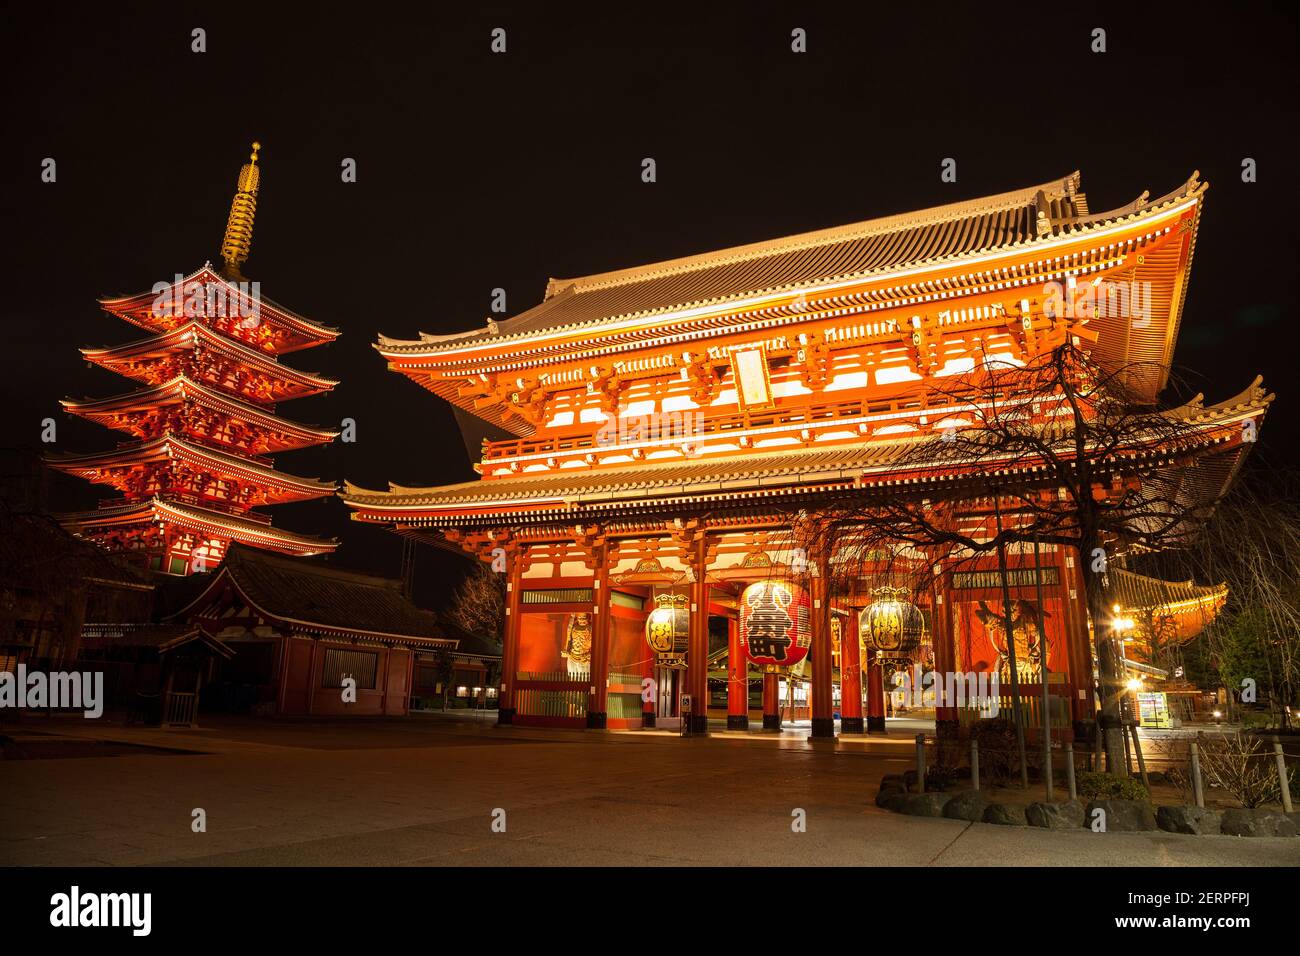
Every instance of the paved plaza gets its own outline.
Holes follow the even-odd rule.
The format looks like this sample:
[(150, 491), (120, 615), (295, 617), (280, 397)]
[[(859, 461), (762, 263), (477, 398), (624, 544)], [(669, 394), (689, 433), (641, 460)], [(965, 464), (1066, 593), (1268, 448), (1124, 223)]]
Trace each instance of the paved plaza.
[[(1300, 865), (1300, 840), (1045, 831), (901, 816), (878, 810), (872, 801), (881, 777), (911, 766), (911, 740), (906, 736), (810, 743), (803, 734), (716, 734), (706, 739), (642, 732), (614, 733), (495, 727), (490, 721), (419, 715), (404, 719), (275, 721), (216, 717), (193, 731), (161, 731), (69, 717), (25, 717), (1, 729), (33, 758), (0, 760), (0, 864), (7, 865), (656, 865), (1236, 865)], [(191, 831), (194, 809), (206, 812), (206, 833)], [(806, 813), (806, 833), (791, 830), (796, 809)], [(492, 829), (504, 817), (504, 833)]]

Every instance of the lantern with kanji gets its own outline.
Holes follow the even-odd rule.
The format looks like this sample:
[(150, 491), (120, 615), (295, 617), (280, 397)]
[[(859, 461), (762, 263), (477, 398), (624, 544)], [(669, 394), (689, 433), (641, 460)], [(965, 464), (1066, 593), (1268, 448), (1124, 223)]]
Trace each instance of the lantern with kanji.
[(647, 618), (645, 632), (647, 644), (659, 655), (685, 655), (688, 648), (690, 616), (685, 595), (665, 593), (655, 596), (655, 608)]
[(811, 603), (806, 592), (788, 581), (768, 580), (749, 585), (742, 594), (740, 613), (740, 642), (746, 657), (759, 666), (792, 666), (806, 658), (811, 644)]
[(860, 633), (864, 646), (881, 656), (907, 658), (915, 656), (919, 651), (926, 629), (924, 616), (919, 608), (907, 600), (908, 593), (906, 589), (884, 588), (876, 592), (876, 600), (863, 611), (860, 618)]

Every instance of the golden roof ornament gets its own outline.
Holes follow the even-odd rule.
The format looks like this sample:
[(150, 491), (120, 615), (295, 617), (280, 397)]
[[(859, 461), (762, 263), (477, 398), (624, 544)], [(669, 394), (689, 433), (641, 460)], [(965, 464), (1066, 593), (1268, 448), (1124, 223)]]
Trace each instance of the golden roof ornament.
[(224, 273), (233, 278), (242, 278), (240, 267), (248, 258), (251, 246), (257, 197), (260, 179), (260, 171), (256, 164), (261, 145), (253, 141), (250, 161), (241, 168), (221, 248), (221, 255), (225, 265)]

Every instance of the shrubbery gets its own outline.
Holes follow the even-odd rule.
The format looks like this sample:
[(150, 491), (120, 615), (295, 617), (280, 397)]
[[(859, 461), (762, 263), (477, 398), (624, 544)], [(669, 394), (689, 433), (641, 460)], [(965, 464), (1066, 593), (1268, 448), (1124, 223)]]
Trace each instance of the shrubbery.
[(1137, 779), (1092, 771), (1081, 771), (1076, 774), (1076, 785), (1078, 794), (1081, 799), (1118, 799), (1150, 801), (1149, 790)]
[(958, 776), (958, 769), (948, 764), (939, 764), (926, 768), (925, 787), (927, 792), (944, 792), (956, 783)]

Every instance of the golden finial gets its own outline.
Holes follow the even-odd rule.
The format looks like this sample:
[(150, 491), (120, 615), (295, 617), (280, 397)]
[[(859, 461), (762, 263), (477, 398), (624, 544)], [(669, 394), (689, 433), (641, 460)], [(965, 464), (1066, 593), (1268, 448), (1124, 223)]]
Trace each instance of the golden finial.
[(260, 175), (257, 161), (261, 143), (253, 142), (250, 161), (242, 167), (237, 182), (237, 190), (233, 200), (221, 249), (221, 255), (225, 265), (225, 273), (236, 278), (241, 277), (240, 267), (247, 259), (250, 252)]

